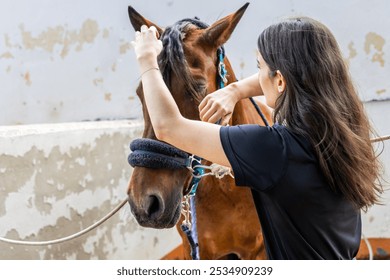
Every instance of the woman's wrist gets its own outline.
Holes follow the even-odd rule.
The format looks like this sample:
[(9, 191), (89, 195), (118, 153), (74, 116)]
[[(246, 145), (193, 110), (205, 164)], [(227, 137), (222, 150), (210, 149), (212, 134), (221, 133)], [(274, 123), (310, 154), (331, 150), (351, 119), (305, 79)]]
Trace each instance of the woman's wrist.
[(141, 73), (151, 68), (155, 68), (158, 67), (157, 58), (157, 54), (156, 54), (152, 52), (148, 52), (141, 55), (137, 56), (137, 60), (141, 71)]
[(237, 102), (243, 99), (249, 98), (251, 97), (263, 95), (263, 92), (258, 81), (258, 75), (256, 74), (237, 82), (231, 84), (228, 86), (232, 86), (232, 90), (234, 93), (234, 97), (236, 98)]
[(229, 93), (232, 99), (235, 103), (239, 102), (242, 98), (243, 99), (240, 88), (237, 84), (237, 82), (229, 84), (228, 89), (229, 87)]

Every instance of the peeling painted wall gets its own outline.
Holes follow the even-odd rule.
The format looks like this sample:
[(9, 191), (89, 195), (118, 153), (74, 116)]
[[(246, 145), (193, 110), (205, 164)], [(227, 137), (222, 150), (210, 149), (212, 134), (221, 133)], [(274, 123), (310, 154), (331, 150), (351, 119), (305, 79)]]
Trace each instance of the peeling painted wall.
[[(139, 76), (130, 42), (135, 34), (128, 20), (127, 7), (130, 3), (142, 14), (164, 28), (176, 19), (197, 16), (209, 24), (241, 7), (245, 1), (168, 0), (116, 1), (3, 0), (0, 4), (0, 235), (11, 238), (34, 239), (58, 238), (85, 227), (107, 212), (120, 201), (124, 194), (131, 171), (125, 160), (128, 152), (127, 145), (131, 138), (139, 136), (142, 124), (122, 122), (80, 122), (86, 120), (140, 119), (143, 114), (135, 92)], [(380, 136), (390, 133), (388, 118), (390, 102), (390, 19), (388, 15), (390, 4), (387, 0), (335, 1), (280, 0), (276, 2), (252, 1), (225, 48), (238, 78), (243, 78), (257, 71), (255, 57), (257, 36), (261, 30), (281, 18), (292, 15), (307, 15), (324, 22), (335, 34), (370, 117)], [(46, 247), (30, 247), (10, 246), (0, 243), (0, 259), (157, 259), (174, 247), (179, 240), (175, 230), (161, 231), (139, 228), (130, 213), (121, 213), (87, 236), (65, 244)], [(367, 237), (390, 237), (390, 196), (387, 191), (383, 197), (385, 206), (376, 206), (363, 216), (364, 232)], [(390, 181), (390, 142), (387, 141), (381, 156), (385, 169), (385, 177)], [(56, 123), (52, 125), (12, 126), (18, 124), (33, 124), (37, 123)], [(70, 124), (55, 124), (63, 122), (79, 122)]]
[[(105, 215), (126, 198), (127, 185), (131, 174), (131, 167), (127, 164), (128, 145), (133, 138), (140, 137), (143, 127), (141, 122), (116, 121), (112, 122), (98, 122), (0, 127), (0, 236), (12, 239), (33, 240), (52, 240), (73, 234), (87, 227)], [(140, 227), (130, 212), (129, 206), (125, 205), (122, 210), (95, 230), (79, 238), (57, 245), (32, 247), (6, 244), (0, 242), (0, 259), (159, 259), (180, 243), (176, 229), (159, 231)]]
[(138, 82), (138, 74), (131, 56), (128, 56), (130, 36), (130, 28), (127, 13), (128, 1), (74, 1), (40, 0), (33, 1), (23, 0), (7, 1), (0, 2), (0, 125), (7, 125), (41, 123), (52, 123), (89, 120), (136, 118), (141, 117), (141, 109), (135, 97), (135, 88)]
[[(246, 1), (173, 1), (158, 1), (154, 0), (136, 1), (119, 0), (115, 1), (100, 1), (88, 0), (80, 1), (34, 0), (33, 4), (28, 0), (3, 0), (0, 5), (0, 125), (5, 125), (107, 119), (139, 118), (142, 114), (135, 92), (139, 75), (130, 44), (134, 34), (127, 15), (127, 6), (131, 4), (144, 15), (163, 27), (172, 23), (176, 19), (197, 16), (206, 22), (211, 23), (241, 6)], [(280, 18), (291, 15), (308, 15), (320, 20), (330, 27), (339, 42), (364, 101), (376, 99), (383, 100), (390, 98), (390, 43), (390, 24), (388, 14), (390, 4), (387, 0), (361, 1), (326, 1), (283, 0), (276, 2), (252, 1), (231, 39), (226, 45), (227, 54), (230, 58), (239, 78), (247, 76), (256, 71), (255, 53), (256, 47), (256, 39), (261, 30)]]

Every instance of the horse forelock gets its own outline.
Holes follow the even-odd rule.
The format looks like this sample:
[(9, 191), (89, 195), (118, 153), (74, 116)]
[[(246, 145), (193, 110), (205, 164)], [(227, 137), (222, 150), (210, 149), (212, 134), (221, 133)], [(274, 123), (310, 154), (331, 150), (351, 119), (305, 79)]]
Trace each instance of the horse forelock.
[(172, 90), (171, 77), (172, 79), (172, 73), (186, 85), (186, 90), (193, 98), (199, 102), (204, 97), (202, 93), (197, 90), (198, 86), (196, 81), (190, 73), (188, 64), (184, 54), (183, 41), (188, 31), (194, 26), (199, 29), (204, 29), (209, 26), (196, 18), (194, 19), (183, 19), (166, 28), (161, 36), (163, 47), (162, 51), (159, 56), (158, 62), (165, 82), (170, 90)]

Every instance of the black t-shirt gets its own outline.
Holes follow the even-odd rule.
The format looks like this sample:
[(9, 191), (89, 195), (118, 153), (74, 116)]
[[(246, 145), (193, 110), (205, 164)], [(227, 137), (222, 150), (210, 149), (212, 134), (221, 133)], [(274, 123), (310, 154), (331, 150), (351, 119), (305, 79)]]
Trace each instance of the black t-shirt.
[(321, 170), (313, 148), (309, 141), (302, 136), (294, 134), (285, 127), (277, 124), (271, 127), (263, 127), (256, 125), (243, 125), (220, 128), (220, 137), (225, 153), (232, 167), (237, 185), (251, 187), (253, 197), (261, 224), (267, 253), (269, 259), (353, 259), (356, 255), (360, 245), (361, 231), (361, 222), (360, 211), (355, 209), (353, 205), (342, 196), (331, 190)]

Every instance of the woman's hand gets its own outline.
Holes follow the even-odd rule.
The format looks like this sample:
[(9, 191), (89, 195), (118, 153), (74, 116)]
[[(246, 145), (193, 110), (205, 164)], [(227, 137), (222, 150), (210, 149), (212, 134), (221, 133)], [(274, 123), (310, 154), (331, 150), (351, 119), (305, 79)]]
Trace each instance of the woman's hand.
[(206, 96), (199, 105), (200, 117), (201, 120), (206, 122), (215, 123), (220, 120), (220, 125), (224, 126), (228, 124), (233, 112), (234, 108), (236, 104), (240, 99), (237, 93), (237, 90), (234, 84), (218, 90)]
[(157, 67), (157, 55), (161, 52), (162, 48), (162, 42), (158, 38), (159, 35), (156, 28), (152, 25), (149, 29), (146, 25), (143, 25), (140, 32), (136, 30), (135, 36), (135, 40), (131, 42), (132, 46), (133, 46), (135, 51), (136, 57), (140, 65), (141, 71), (145, 71), (147, 67)]

